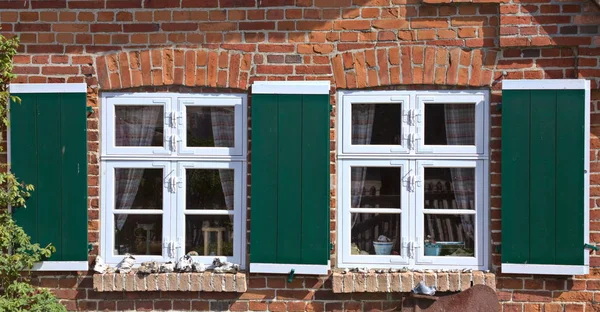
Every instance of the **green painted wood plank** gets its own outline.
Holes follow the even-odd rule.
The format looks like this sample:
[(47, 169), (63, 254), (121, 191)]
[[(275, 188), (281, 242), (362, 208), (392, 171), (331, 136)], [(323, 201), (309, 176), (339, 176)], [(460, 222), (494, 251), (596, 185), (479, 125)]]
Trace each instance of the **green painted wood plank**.
[(41, 245), (51, 244), (56, 247), (56, 253), (51, 256), (49, 260), (62, 260), (63, 247), (70, 248), (62, 245), (62, 227), (60, 226), (62, 218), (62, 200), (61, 183), (62, 179), (61, 144), (61, 117), (60, 94), (38, 94), (37, 117), (38, 155), (38, 187), (36, 191), (39, 201), (38, 220), (37, 224), (39, 236), (39, 241)]
[(28, 184), (32, 184), (36, 189), (26, 201), (26, 208), (13, 208), (13, 215), (17, 223), (24, 229), (27, 234), (31, 236), (33, 242), (38, 242), (37, 219), (38, 221), (38, 202), (37, 189), (38, 183), (37, 179), (38, 173), (37, 158), (38, 160), (37, 142), (36, 119), (37, 95), (33, 94), (12, 94), (21, 97), (21, 104), (11, 103), (10, 111), (11, 127), (10, 131), (11, 139), (11, 170), (17, 177), (21, 181)]
[(61, 113), (60, 120), (61, 124), (62, 178), (61, 188), (62, 202), (62, 217), (61, 221), (62, 235), (62, 261), (87, 261), (87, 142), (86, 97), (86, 93), (68, 93), (62, 94)]
[(555, 227), (556, 221), (555, 217), (556, 211), (555, 203), (556, 189), (556, 173), (555, 169), (556, 149), (556, 92), (547, 90), (531, 90), (530, 156), (530, 199), (530, 256), (529, 263), (542, 264), (555, 264), (555, 246), (556, 234)]
[(278, 213), (277, 209), (278, 177), (278, 145), (278, 95), (252, 95), (252, 138), (251, 157), (252, 161), (251, 176), (251, 231), (250, 260), (255, 263), (277, 263), (277, 225)]
[(302, 256), (301, 264), (326, 264), (329, 257), (329, 221), (328, 217), (329, 205), (329, 95), (304, 95), (303, 99), (302, 116), (302, 177), (301, 194), (302, 198), (302, 242), (301, 246)]
[(302, 204), (301, 200), (302, 176), (302, 95), (279, 95), (278, 120), (278, 188), (277, 249), (277, 263), (301, 263), (302, 259), (302, 219)]
[(556, 167), (557, 194), (556, 199), (556, 264), (584, 265), (584, 256), (582, 247), (587, 238), (583, 237), (584, 209), (584, 162), (585, 126), (584, 122), (585, 114), (585, 99), (584, 90), (557, 90), (557, 144)]
[(530, 224), (529, 209), (529, 191), (530, 185), (529, 181), (530, 155), (529, 151), (530, 99), (530, 92), (526, 90), (504, 90), (502, 104), (502, 259), (502, 263), (527, 263), (529, 259), (530, 244), (529, 229)]

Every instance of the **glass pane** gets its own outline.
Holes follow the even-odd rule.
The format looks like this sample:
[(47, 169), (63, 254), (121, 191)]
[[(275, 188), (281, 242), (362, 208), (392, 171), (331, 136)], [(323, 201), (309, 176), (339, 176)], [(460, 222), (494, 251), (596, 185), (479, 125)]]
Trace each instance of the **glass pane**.
[(185, 238), (186, 236), (185, 247), (185, 252), (188, 253), (194, 251), (200, 256), (233, 256), (233, 242), (234, 232), (233, 228), (234, 224), (233, 220), (233, 216), (229, 215), (219, 216), (197, 215), (188, 215), (186, 218)]
[(234, 107), (227, 107), (217, 106), (213, 107), (203, 106), (186, 106), (187, 134), (187, 146), (192, 147), (234, 147), (235, 131), (235, 111)]
[(475, 104), (425, 104), (425, 145), (475, 145)]
[(115, 168), (115, 209), (162, 209), (163, 201), (163, 169), (133, 168)]
[(357, 145), (398, 145), (402, 144), (401, 120), (402, 116), (402, 106), (399, 102), (398, 104), (352, 104), (352, 144)]
[(430, 167), (424, 169), (425, 173), (424, 190), (424, 208), (429, 209), (468, 209), (475, 210), (475, 168), (438, 168)]
[(162, 215), (137, 215), (117, 214), (115, 217), (115, 246), (114, 255), (123, 255), (127, 253), (134, 255), (162, 255)]
[(213, 209), (234, 210), (234, 169), (186, 169), (186, 209)]
[(145, 105), (119, 105), (115, 107), (115, 113), (116, 119), (115, 124), (116, 146), (163, 146), (164, 118), (163, 106)]
[(351, 254), (356, 255), (401, 255), (401, 214), (383, 214), (351, 213)]
[(426, 237), (424, 249), (425, 256), (442, 256), (465, 257), (473, 257), (475, 251), (474, 246), (475, 220), (474, 215), (443, 215), (425, 214), (425, 218), (424, 237)]
[(401, 167), (351, 167), (351, 207), (356, 208), (401, 208)]

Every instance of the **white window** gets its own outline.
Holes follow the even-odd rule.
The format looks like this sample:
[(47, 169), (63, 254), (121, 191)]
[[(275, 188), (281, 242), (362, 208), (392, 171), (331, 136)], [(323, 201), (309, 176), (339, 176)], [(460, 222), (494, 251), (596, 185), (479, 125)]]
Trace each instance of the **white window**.
[[(488, 232), (487, 226), (488, 202), (488, 93), (483, 91), (359, 91), (339, 93), (339, 123), (338, 140), (342, 146), (338, 153), (339, 174), (338, 183), (340, 193), (338, 197), (338, 233), (339, 267), (408, 268), (452, 269), (457, 268), (483, 269), (487, 268)], [(390, 241), (378, 241), (383, 235)]]
[(247, 96), (240, 94), (117, 93), (102, 94), (102, 153), (101, 254), (109, 264), (116, 264), (128, 253), (136, 257), (137, 262), (153, 260), (160, 261), (175, 261), (186, 253), (195, 252), (194, 261), (209, 263), (216, 257), (244, 266), (245, 243), (246, 109)]

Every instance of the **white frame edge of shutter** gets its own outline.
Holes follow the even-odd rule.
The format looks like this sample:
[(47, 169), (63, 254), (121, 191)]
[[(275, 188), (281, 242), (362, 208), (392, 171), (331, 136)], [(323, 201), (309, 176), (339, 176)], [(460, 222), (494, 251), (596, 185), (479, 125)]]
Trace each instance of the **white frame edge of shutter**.
[[(584, 83), (584, 88), (585, 92), (584, 96), (585, 106), (584, 110), (585, 114), (584, 119), (584, 126), (585, 130), (584, 135), (584, 208), (584, 235), (583, 233), (584, 242), (589, 242), (590, 232), (589, 202), (590, 176), (590, 117), (591, 87), (590, 81), (588, 80), (581, 79)], [(589, 265), (589, 251), (584, 249), (584, 264), (587, 268)]]
[(322, 81), (258, 81), (253, 83), (251, 93), (254, 94), (330, 94), (330, 81), (320, 80)]
[(15, 83), (9, 85), (9, 93), (87, 93), (87, 83)]
[(552, 89), (556, 90), (577, 89), (589, 89), (589, 80), (583, 79), (517, 79), (513, 80), (505, 79), (502, 82), (502, 90), (539, 90)]
[(291, 273), (292, 268), (294, 270), (294, 274), (317, 275), (327, 275), (330, 269), (330, 260), (327, 265), (318, 265), (296, 264), (289, 264), (267, 263), (250, 263), (250, 273), (264, 273), (283, 274), (287, 274)]
[(521, 274), (528, 274), (551, 275), (580, 275), (589, 274), (589, 265), (552, 265), (530, 264), (520, 264), (502, 263), (502, 273)]
[(31, 270), (32, 271), (89, 271), (88, 261), (43, 261), (35, 263)]

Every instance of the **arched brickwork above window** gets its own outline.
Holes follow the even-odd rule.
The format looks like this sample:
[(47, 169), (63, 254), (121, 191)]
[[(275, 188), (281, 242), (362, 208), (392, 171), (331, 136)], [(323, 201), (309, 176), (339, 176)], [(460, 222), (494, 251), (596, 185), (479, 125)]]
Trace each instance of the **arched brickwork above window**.
[(251, 68), (252, 58), (251, 54), (243, 54), (234, 51), (201, 49), (162, 48), (147, 50), (120, 52), (96, 57), (96, 67), (99, 85), (101, 90), (112, 90), (146, 86), (182, 85), (193, 87), (205, 87), (228, 88), (245, 90), (249, 88), (249, 73)]
[(334, 55), (332, 59), (332, 64), (337, 88), (362, 88), (401, 84), (406, 85), (416, 85), (420, 84), (433, 85), (478, 86), (490, 86), (499, 73), (494, 73), (499, 52), (495, 50), (483, 50), (479, 49), (469, 50), (455, 47), (395, 46), (344, 52)]

